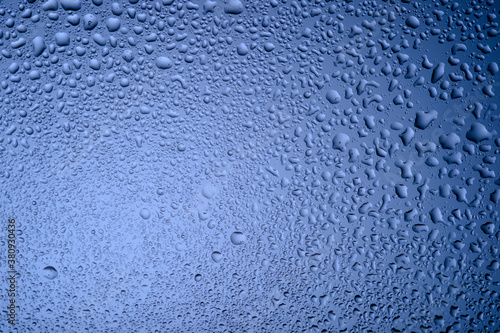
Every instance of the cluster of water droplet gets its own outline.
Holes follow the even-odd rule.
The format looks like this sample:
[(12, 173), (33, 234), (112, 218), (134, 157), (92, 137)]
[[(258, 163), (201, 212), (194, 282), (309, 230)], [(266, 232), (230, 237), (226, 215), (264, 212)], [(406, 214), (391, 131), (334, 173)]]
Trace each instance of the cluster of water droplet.
[(500, 304), (499, 215), (500, 183), (497, 159), (500, 149), (497, 85), (499, 50), (498, 4), (491, 0), (362, 1), (130, 0), (125, 1), (25, 0), (0, 4), (0, 217), (5, 221), (15, 215), (18, 222), (19, 262), (18, 330), (55, 331), (264, 332), (469, 332), (498, 331)]

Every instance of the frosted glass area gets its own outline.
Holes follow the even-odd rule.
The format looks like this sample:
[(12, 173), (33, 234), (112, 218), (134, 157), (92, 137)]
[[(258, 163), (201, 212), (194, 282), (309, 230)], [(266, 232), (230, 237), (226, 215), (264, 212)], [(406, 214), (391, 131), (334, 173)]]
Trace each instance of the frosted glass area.
[(0, 2), (0, 224), (0, 332), (235, 332), (449, 332), (500, 332), (500, 186), (499, 35), (500, 2), (492, 0), (457, 1), (359, 0), (205, 0), (13, 0)]

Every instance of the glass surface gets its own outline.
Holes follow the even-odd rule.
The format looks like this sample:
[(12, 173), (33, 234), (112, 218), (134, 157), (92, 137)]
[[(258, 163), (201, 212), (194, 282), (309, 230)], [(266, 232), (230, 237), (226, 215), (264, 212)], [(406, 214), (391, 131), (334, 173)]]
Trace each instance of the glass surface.
[(500, 332), (499, 134), (498, 83), (500, 54), (499, 1), (396, 1), (217, 0), (195, 1), (164, 0), (25, 0), (0, 2), (0, 218), (1, 332)]

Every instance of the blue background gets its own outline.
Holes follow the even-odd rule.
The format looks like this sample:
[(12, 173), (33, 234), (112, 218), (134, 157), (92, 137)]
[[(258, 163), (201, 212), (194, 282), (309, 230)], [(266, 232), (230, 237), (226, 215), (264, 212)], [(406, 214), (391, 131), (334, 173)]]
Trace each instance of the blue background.
[[(0, 332), (491, 332), (499, 329), (499, 154), (498, 67), (499, 51), (498, 2), (477, 0), (472, 2), (432, 1), (255, 1), (235, 0), (179, 1), (27, 0), (0, 3), (0, 218), (5, 227), (9, 218), (16, 218), (17, 325), (7, 324), (8, 282), (2, 277)], [(7, 277), (7, 227), (1, 234), (1, 275)]]

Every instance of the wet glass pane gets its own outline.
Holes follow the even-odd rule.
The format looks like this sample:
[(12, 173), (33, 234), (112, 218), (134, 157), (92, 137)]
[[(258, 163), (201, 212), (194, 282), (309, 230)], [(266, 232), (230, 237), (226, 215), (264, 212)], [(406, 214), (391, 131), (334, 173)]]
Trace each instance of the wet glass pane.
[(456, 1), (201, 0), (13, 0), (0, 2), (0, 216), (1, 332), (499, 332), (500, 302), (499, 186), (500, 120), (498, 92), (499, 60), (499, 2), (492, 0)]

